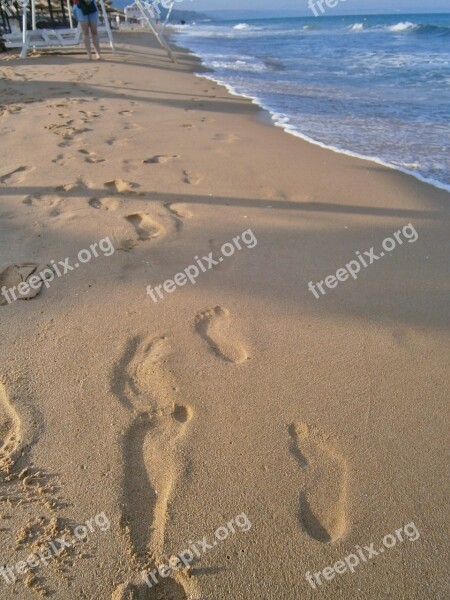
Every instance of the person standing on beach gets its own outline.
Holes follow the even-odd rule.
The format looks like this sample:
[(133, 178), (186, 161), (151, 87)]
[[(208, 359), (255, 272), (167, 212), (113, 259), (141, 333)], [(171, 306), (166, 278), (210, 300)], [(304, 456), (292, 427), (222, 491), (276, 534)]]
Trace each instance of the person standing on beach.
[(98, 11), (95, 0), (74, 0), (73, 12), (76, 20), (80, 23), (89, 60), (92, 60), (91, 51), (91, 45), (90, 38), (92, 38), (97, 60), (101, 60), (101, 53), (97, 27), (98, 21)]

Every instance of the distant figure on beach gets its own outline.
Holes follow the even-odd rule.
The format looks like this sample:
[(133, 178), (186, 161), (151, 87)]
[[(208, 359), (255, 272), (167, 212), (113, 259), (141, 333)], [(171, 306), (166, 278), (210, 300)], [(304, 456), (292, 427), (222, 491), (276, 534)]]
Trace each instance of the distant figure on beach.
[(97, 27), (98, 21), (98, 12), (95, 0), (74, 0), (73, 13), (78, 22), (80, 23), (89, 60), (92, 60), (91, 51), (91, 45), (90, 38), (92, 38), (97, 60), (101, 60), (101, 53)]

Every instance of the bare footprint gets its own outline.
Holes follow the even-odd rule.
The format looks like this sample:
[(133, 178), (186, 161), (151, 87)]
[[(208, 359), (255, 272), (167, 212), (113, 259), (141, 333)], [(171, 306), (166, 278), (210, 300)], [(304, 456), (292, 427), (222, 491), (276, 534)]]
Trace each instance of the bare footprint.
[(64, 166), (66, 164), (65, 155), (61, 153), (62, 154), (58, 154), (51, 162), (60, 166)]
[(0, 470), (8, 474), (14, 462), (14, 457), (20, 445), (21, 425), (20, 417), (12, 405), (6, 391), (5, 387), (0, 380)]
[(191, 411), (186, 405), (177, 404), (170, 408), (156, 409), (153, 413), (147, 412), (139, 413), (133, 422), (124, 440), (125, 474), (124, 486), (126, 511), (131, 538), (137, 557), (146, 561), (158, 558), (163, 549), (167, 506), (176, 476), (176, 469), (169, 457), (174, 451), (175, 442), (183, 434), (185, 424), (191, 419)]
[(100, 117), (101, 116), (97, 113), (88, 111), (81, 110), (77, 112), (81, 113), (85, 118), (81, 120), (83, 120), (83, 122), (91, 122), (91, 119)]
[(192, 171), (185, 170), (184, 172), (183, 170), (184, 179), (183, 179), (185, 183), (192, 185), (196, 185), (200, 184), (204, 177), (200, 174), (191, 172)]
[(177, 203), (167, 202), (163, 204), (168, 211), (169, 211), (174, 218), (175, 222), (176, 231), (178, 232), (182, 230), (184, 220), (192, 218), (193, 214), (188, 208), (186, 204), (182, 203)]
[(60, 192), (69, 192), (77, 188), (77, 183), (66, 183), (68, 184), (63, 184), (55, 188), (55, 191)]
[[(158, 564), (164, 552), (164, 535), (167, 518), (167, 509), (173, 488), (180, 470), (180, 458), (178, 454), (179, 439), (184, 435), (187, 426), (192, 417), (191, 407), (174, 399), (176, 388), (171, 372), (166, 367), (167, 357), (170, 353), (170, 345), (166, 336), (159, 336), (146, 339), (135, 338), (130, 340), (123, 357), (114, 373), (111, 390), (132, 415), (133, 419), (123, 440), (124, 474), (123, 484), (124, 516), (133, 549), (141, 567)], [(137, 589), (122, 585), (123, 590)]]
[(185, 575), (179, 573), (175, 573), (166, 579), (159, 579), (158, 584), (154, 584), (152, 579), (149, 582), (153, 584), (151, 589), (146, 583), (128, 584), (123, 584), (116, 589), (112, 596), (112, 600), (188, 600), (195, 597), (193, 595), (194, 588)]
[(0, 184), (12, 184), (21, 183), (26, 178), (26, 174), (35, 168), (25, 166), (21, 166), (16, 169), (4, 175), (0, 176)]
[(206, 309), (197, 314), (195, 321), (195, 329), (207, 342), (212, 352), (227, 362), (234, 363), (242, 363), (249, 358), (246, 350), (242, 344), (233, 340), (232, 336), (229, 332), (230, 326), (230, 319), (229, 312), (226, 308), (219, 306)]
[(217, 141), (228, 143), (233, 143), (239, 140), (239, 136), (238, 136), (234, 134), (216, 134), (213, 139)]
[(134, 227), (141, 242), (160, 237), (165, 232), (164, 227), (149, 215), (145, 213), (136, 213), (125, 217)]
[[(0, 297), (0, 306), (4, 306), (18, 299), (23, 300), (28, 300), (35, 297), (41, 290), (43, 282), (38, 275), (34, 275), (40, 265), (33, 263), (25, 263), (21, 264), (8, 266), (0, 272), (0, 290), (2, 290)], [(29, 284), (30, 278), (33, 278), (33, 287)], [(45, 269), (44, 264), (39, 270)]]
[(346, 511), (348, 472), (348, 468), (345, 460), (329, 443), (325, 436), (315, 428), (302, 422), (291, 424), (289, 431), (292, 441), (291, 450), (308, 478), (304, 489), (300, 495), (300, 509), (299, 518), (302, 526), (309, 536), (319, 542), (324, 543), (334, 542), (340, 539), (348, 530)]
[(97, 164), (100, 163), (105, 162), (106, 159), (97, 156), (95, 152), (91, 152), (83, 149), (78, 150), (78, 152), (86, 156), (85, 157), (85, 162), (93, 164)]
[(189, 219), (193, 217), (193, 213), (191, 211), (185, 203), (171, 202), (167, 202), (169, 203), (165, 203), (165, 207), (171, 212), (178, 217), (182, 219)]
[(62, 201), (61, 197), (55, 194), (46, 194), (36, 193), (36, 194), (28, 196), (23, 200), (23, 204), (30, 205), (28, 206), (47, 207), (52, 208), (55, 212)]
[(179, 155), (156, 155), (154, 156), (144, 160), (142, 164), (164, 164), (170, 161), (171, 160), (179, 158)]
[(125, 181), (120, 178), (110, 181), (104, 183), (104, 186), (111, 191), (123, 194), (128, 193), (128, 194), (132, 193), (133, 194), (135, 193), (134, 189), (137, 185), (130, 182)]
[(92, 208), (104, 210), (110, 210), (114, 211), (118, 209), (121, 205), (121, 201), (116, 198), (100, 198), (102, 199), (95, 198), (91, 198), (88, 203)]

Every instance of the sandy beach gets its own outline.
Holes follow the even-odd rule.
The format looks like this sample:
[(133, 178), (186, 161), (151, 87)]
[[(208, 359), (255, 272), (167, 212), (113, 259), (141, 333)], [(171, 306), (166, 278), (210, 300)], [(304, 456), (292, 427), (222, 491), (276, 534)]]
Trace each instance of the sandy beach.
[[(230, 95), (224, 87), (193, 74), (197, 59), (179, 47), (175, 66), (146, 32), (117, 33), (118, 53), (89, 64), (83, 52), (41, 55), (23, 60), (0, 54), (0, 329), (0, 436), (1, 598), (81, 600), (263, 600), (334, 599), (444, 600), (448, 595), (447, 481), (448, 401), (449, 193), (378, 164), (326, 150), (290, 135), (268, 123), (268, 115), (248, 99)], [(45, 561), (35, 557), (46, 548)]]

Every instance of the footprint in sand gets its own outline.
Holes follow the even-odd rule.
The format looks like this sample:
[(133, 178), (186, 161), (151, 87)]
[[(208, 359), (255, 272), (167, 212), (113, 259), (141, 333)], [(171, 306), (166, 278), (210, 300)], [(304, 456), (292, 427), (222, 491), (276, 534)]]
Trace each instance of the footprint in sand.
[(133, 547), (139, 559), (146, 561), (159, 558), (164, 540), (164, 528), (166, 520), (166, 510), (176, 476), (175, 466), (169, 457), (177, 439), (183, 435), (186, 425), (191, 418), (190, 410), (184, 405), (176, 404), (170, 407), (157, 408), (152, 412), (142, 412), (137, 415), (125, 436), (123, 448), (125, 461), (124, 500)]
[(144, 160), (142, 164), (164, 164), (170, 161), (171, 160), (179, 158), (179, 155), (156, 155), (154, 156)]
[(176, 202), (177, 203), (166, 203), (165, 206), (172, 212), (179, 217), (183, 219), (189, 219), (193, 217), (193, 213), (191, 211), (188, 207), (188, 205), (184, 203), (180, 203)]
[(52, 163), (56, 164), (60, 166), (64, 166), (66, 163), (65, 155), (63, 153), (59, 153), (53, 160), (52, 158)]
[(160, 237), (165, 231), (164, 227), (149, 215), (145, 213), (136, 213), (125, 217), (134, 227), (140, 241), (146, 241)]
[(55, 188), (55, 191), (60, 192), (69, 192), (77, 188), (78, 184), (76, 183), (66, 183), (68, 184), (63, 184)]
[(150, 589), (146, 584), (127, 584), (119, 586), (112, 596), (112, 600), (188, 600), (195, 597), (189, 591), (190, 587), (186, 577), (175, 573), (170, 579), (160, 579), (157, 585)]
[(12, 405), (6, 391), (5, 387), (0, 380), (0, 471), (8, 474), (15, 461), (14, 458), (20, 446), (21, 424), (20, 417)]
[(62, 201), (61, 197), (57, 195), (36, 193), (36, 194), (28, 196), (23, 200), (23, 204), (31, 206), (41, 207), (48, 207), (52, 209), (51, 216), (57, 216), (60, 212), (58, 208)]
[(246, 349), (240, 342), (234, 340), (232, 334), (229, 333), (230, 327), (230, 314), (227, 308), (219, 306), (206, 309), (197, 314), (195, 321), (195, 328), (202, 338), (206, 340), (212, 352), (227, 362), (234, 363), (242, 363), (249, 359)]
[(124, 130), (133, 130), (142, 129), (138, 124), (134, 123), (125, 123), (123, 127)]
[(178, 232), (182, 229), (184, 220), (192, 218), (193, 214), (189, 209), (186, 204), (182, 203), (178, 203), (166, 202), (164, 206), (171, 214), (174, 217), (176, 230)]
[(121, 205), (121, 200), (114, 198), (102, 198), (100, 199), (96, 198), (91, 198), (87, 203), (94, 209), (109, 210), (116, 211)]
[(81, 111), (77, 111), (85, 117), (81, 119), (84, 122), (92, 122), (92, 119), (100, 117), (101, 116), (97, 113), (88, 111), (80, 110)]
[(303, 491), (300, 496), (300, 504), (299, 519), (303, 528), (310, 537), (319, 542), (324, 543), (334, 542), (340, 539), (346, 532), (348, 528), (346, 513), (348, 469), (345, 459), (329, 443), (325, 436), (315, 428), (300, 422), (291, 424), (289, 431), (292, 441), (291, 451), (307, 476), (307, 482)]
[[(142, 569), (154, 568), (162, 560), (164, 549), (164, 534), (167, 518), (167, 508), (180, 468), (178, 451), (179, 441), (184, 435), (192, 414), (191, 407), (173, 399), (177, 389), (170, 371), (165, 365), (171, 349), (166, 335), (147, 339), (134, 338), (130, 342), (113, 376), (112, 391), (134, 417), (123, 439), (124, 472), (123, 477), (123, 494), (124, 518), (135, 555)], [(113, 594), (113, 600), (140, 599), (144, 598), (164, 599), (188, 598), (184, 590), (189, 586), (181, 572), (177, 572), (152, 590), (140, 580), (119, 586)]]
[(20, 183), (25, 180), (26, 176), (30, 171), (34, 170), (34, 167), (20, 166), (14, 170), (4, 175), (0, 176), (0, 184), (15, 184)]
[[(0, 307), (9, 304), (17, 299), (24, 300), (28, 300), (35, 297), (41, 291), (43, 283), (39, 275), (35, 274), (46, 268), (46, 264), (39, 267), (39, 265), (32, 263), (25, 263), (21, 264), (8, 266), (0, 272), (0, 288), (4, 293), (0, 294)], [(33, 288), (29, 283), (32, 278)]]
[(116, 192), (122, 194), (136, 194), (134, 188), (137, 187), (135, 183), (129, 182), (119, 178), (118, 179), (112, 180), (104, 183), (104, 186), (112, 192)]
[(131, 138), (121, 138), (111, 137), (105, 141), (106, 144), (110, 146), (124, 146), (130, 143)]
[(212, 138), (216, 141), (218, 141), (226, 143), (233, 143), (239, 140), (239, 136), (238, 136), (234, 134), (223, 134), (219, 133), (221, 134), (217, 134)]
[(85, 162), (93, 164), (97, 164), (100, 163), (105, 162), (106, 159), (97, 156), (95, 152), (91, 152), (87, 150), (83, 149), (78, 150), (78, 152), (86, 156), (85, 157)]
[(183, 179), (185, 183), (192, 185), (196, 185), (200, 184), (203, 179), (203, 175), (186, 170), (183, 173), (184, 179)]

